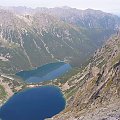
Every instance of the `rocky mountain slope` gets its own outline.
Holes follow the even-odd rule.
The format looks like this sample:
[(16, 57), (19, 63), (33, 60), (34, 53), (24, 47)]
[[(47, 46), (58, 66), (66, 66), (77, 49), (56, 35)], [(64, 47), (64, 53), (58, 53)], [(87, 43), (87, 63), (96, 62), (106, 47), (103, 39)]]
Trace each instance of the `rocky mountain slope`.
[(46, 9), (37, 8), (37, 10), (47, 13), (49, 13), (58, 17), (64, 21), (69, 23), (74, 24), (78, 26), (91, 29), (91, 28), (94, 29), (92, 28), (96, 29), (94, 28), (103, 29), (113, 29), (118, 28), (120, 22), (118, 17), (115, 15), (111, 15), (113, 14), (103, 12), (99, 10), (95, 10), (91, 9), (81, 10), (74, 8), (67, 7), (63, 7), (61, 8), (54, 8)]
[(104, 11), (90, 9), (82, 10), (74, 8), (68, 7), (63, 7), (47, 8), (39, 8), (39, 7), (34, 9), (25, 7), (6, 7), (8, 8), (2, 7), (3, 9), (7, 9), (12, 12), (18, 14), (22, 15), (23, 14), (32, 14), (36, 13), (36, 12), (49, 14), (53, 16), (53, 15), (66, 22), (72, 24), (76, 25), (80, 27), (96, 29), (112, 29), (113, 31), (113, 27), (115, 29), (119, 27), (120, 21), (119, 22), (119, 17), (118, 17), (115, 15), (108, 13), (102, 12)]
[[(95, 29), (90, 29), (84, 26), (80, 25), (81, 26), (75, 26), (78, 24), (67, 21), (66, 21), (62, 19), (53, 13), (51, 15), (51, 9), (50, 11), (45, 13), (44, 11), (39, 8), (29, 11), (35, 11), (33, 12), (28, 12), (29, 10), (30, 9), (23, 8), (23, 13), (27, 12), (31, 13), (30, 15), (26, 14), (22, 15), (18, 12), (14, 13), (7, 10), (0, 9), (0, 72), (9, 73), (14, 73), (18, 71), (23, 70), (32, 69), (33, 67), (37, 67), (50, 62), (61, 61), (65, 61), (70, 63), (75, 66), (81, 65), (96, 49), (102, 45), (105, 40), (106, 39), (112, 34), (116, 32), (117, 28), (120, 24), (119, 25), (120, 20), (117, 16), (111, 15), (107, 15), (109, 14), (101, 12), (100, 17), (99, 15), (99, 11), (94, 11), (95, 13), (91, 16), (91, 12), (87, 14), (84, 18), (87, 16), (90, 16), (88, 19), (93, 23), (97, 23), (99, 28)], [(101, 21), (101, 23), (107, 23), (108, 27), (110, 23), (111, 29), (99, 29), (107, 26), (98, 23)], [(13, 10), (19, 11), (20, 8), (16, 8)], [(71, 12), (70, 13), (70, 18), (75, 15), (73, 13), (71, 17)], [(104, 14), (104, 17), (101, 18), (101, 14)], [(77, 13), (75, 12), (76, 16), (77, 18)], [(86, 22), (85, 18), (83, 21)], [(74, 11), (73, 9), (69, 11), (73, 11)]]
[(69, 87), (69, 92), (68, 90), (69, 97), (67, 106), (65, 110), (60, 114), (54, 117), (52, 120), (119, 120), (120, 118), (120, 33), (117, 33), (117, 34), (111, 37), (102, 48), (97, 50), (93, 57), (91, 58), (90, 63), (79, 72), (66, 81)]
[(91, 9), (82, 10), (74, 8), (66, 7), (68, 6), (63, 7), (47, 8), (39, 8), (39, 7), (34, 9), (25, 7), (20, 6), (22, 7), (0, 7), (3, 9), (7, 9), (12, 12), (18, 14), (22, 15), (23, 14), (33, 14), (37, 12), (45, 13), (50, 14), (56, 16), (62, 20), (68, 23), (69, 23), (82, 27), (87, 28), (110, 29), (114, 30), (113, 29), (113, 28), (115, 29), (119, 27), (120, 22), (118, 17), (115, 15), (108, 13), (103, 12), (99, 10), (95, 10)]

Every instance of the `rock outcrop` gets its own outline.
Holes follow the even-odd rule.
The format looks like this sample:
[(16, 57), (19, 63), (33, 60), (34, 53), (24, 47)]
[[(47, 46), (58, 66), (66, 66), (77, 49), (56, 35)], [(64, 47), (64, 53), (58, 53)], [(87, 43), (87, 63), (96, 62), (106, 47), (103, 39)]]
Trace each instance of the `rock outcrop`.
[(68, 104), (65, 110), (61, 113), (53, 118), (52, 120), (120, 120), (120, 37), (119, 32), (118, 34), (111, 37), (102, 48), (96, 51), (96, 52), (90, 61), (91, 61), (88, 66), (86, 66), (84, 70), (71, 78), (73, 78), (73, 84), (75, 80), (77, 77), (77, 81), (75, 84), (74, 88), (76, 87), (78, 88), (77, 92), (76, 92), (72, 94), (70, 100), (71, 98), (70, 104)]

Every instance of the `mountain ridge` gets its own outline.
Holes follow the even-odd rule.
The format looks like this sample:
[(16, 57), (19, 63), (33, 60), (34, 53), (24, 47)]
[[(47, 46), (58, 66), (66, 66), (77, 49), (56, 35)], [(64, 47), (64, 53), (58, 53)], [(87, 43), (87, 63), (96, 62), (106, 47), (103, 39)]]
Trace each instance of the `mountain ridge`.
[[(57, 17), (52, 14), (49, 13), (49, 11), (45, 13), (38, 10), (35, 14), (27, 15), (29, 14), (23, 15), (15, 14), (11, 12), (8, 10), (2, 10), (1, 8), (0, 13), (0, 25), (1, 23), (0, 32), (1, 36), (0, 40), (1, 48), (0, 46), (1, 52), (1, 57), (2, 71), (7, 72), (8, 70), (12, 73), (18, 72), (18, 71), (22, 70), (31, 69), (34, 67), (40, 66), (47, 63), (51, 62), (62, 61), (67, 61), (73, 65), (74, 66), (81, 65), (83, 61), (91, 55), (94, 51), (95, 50), (104, 43), (105, 39), (107, 39), (110, 35), (115, 33), (117, 30), (115, 26), (120, 24), (116, 22), (113, 22), (113, 28), (109, 30), (110, 29), (90, 29), (86, 27), (81, 26), (81, 27), (76, 24), (72, 24)], [(115, 17), (115, 21), (119, 18), (114, 16), (110, 21)], [(102, 13), (107, 16), (109, 16), (105, 13)], [(9, 61), (4, 61), (4, 59), (8, 60)], [(7, 54), (9, 57), (5, 57)], [(23, 64), (25, 61), (25, 67)], [(6, 67), (9, 66), (9, 68)], [(29, 48), (31, 47), (32, 49)]]

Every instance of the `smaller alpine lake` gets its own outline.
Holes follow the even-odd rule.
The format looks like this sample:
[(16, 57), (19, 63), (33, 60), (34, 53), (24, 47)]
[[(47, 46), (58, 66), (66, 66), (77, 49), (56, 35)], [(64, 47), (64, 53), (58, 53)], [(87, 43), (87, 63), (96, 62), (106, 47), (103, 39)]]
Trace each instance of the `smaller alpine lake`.
[(57, 62), (55, 63), (50, 63), (37, 68), (32, 70), (26, 71), (21, 71), (15, 74), (18, 76), (22, 78), (25, 82), (30, 83), (37, 83), (45, 81), (53, 80), (67, 72), (73, 68), (70, 66), (70, 64), (62, 62)]
[(7, 101), (0, 109), (0, 120), (44, 120), (45, 118), (49, 118), (57, 114), (65, 108), (65, 100), (63, 96), (63, 95), (58, 87), (52, 86), (44, 86), (42, 87), (27, 89), (16, 94)]

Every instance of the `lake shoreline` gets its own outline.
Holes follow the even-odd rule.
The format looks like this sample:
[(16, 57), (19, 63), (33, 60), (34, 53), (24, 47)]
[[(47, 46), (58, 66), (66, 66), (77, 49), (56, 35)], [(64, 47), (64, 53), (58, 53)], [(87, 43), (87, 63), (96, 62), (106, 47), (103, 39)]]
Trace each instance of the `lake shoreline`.
[[(2, 111), (4, 107), (4, 106), (8, 105), (8, 103), (12, 100), (14, 99), (12, 98), (16, 98), (14, 97), (19, 96), (25, 93), (26, 92), (39, 89), (44, 89), (49, 88), (53, 90), (51, 92), (50, 91), (50, 90), (49, 89), (47, 93), (47, 90), (45, 94), (48, 94), (50, 92), (50, 94), (49, 95), (50, 97), (52, 92), (52, 94), (53, 98), (50, 98), (52, 99), (53, 99), (55, 100), (52, 100), (57, 102), (55, 99), (54, 98), (55, 95), (57, 93), (58, 94), (59, 92), (59, 96), (57, 97), (59, 97), (58, 101), (62, 100), (63, 102), (64, 100), (64, 106), (62, 107), (61, 105), (62, 109), (61, 111), (60, 109), (60, 112), (64, 110), (66, 106), (66, 100), (63, 94), (62, 93), (61, 89), (59, 87), (52, 85), (45, 85), (47, 86), (42, 86), (38, 87), (30, 88), (23, 89), (22, 91), (18, 92), (8, 99), (6, 103), (5, 102), (1, 108)], [(35, 94), (32, 94), (32, 99), (35, 98), (33, 96), (35, 96), (36, 92), (38, 93), (41, 91), (37, 92), (36, 90)], [(61, 106), (59, 104), (62, 104), (61, 103), (60, 101), (58, 105), (58, 103), (57, 104), (57, 106)], [(34, 104), (35, 104), (34, 101), (30, 101)], [(44, 92), (46, 91), (42, 92), (43, 96), (44, 95)], [(50, 100), (49, 98), (49, 100), (49, 101), (47, 101), (49, 104)], [(55, 91), (54, 90), (55, 93), (53, 93), (53, 91), (54, 89)], [(53, 103), (53, 105), (56, 104), (56, 103)], [(47, 95), (44, 96), (45, 98), (46, 96)], [(54, 108), (53, 106), (52, 110)], [(59, 107), (56, 108), (59, 109)], [(41, 104), (44, 105), (46, 104)], [(15, 107), (14, 104), (13, 106)], [(55, 115), (51, 116), (52, 117)], [(13, 101), (12, 103), (14, 103)], [(55, 112), (57, 112), (56, 110)], [(40, 105), (40, 102), (39, 103)]]

